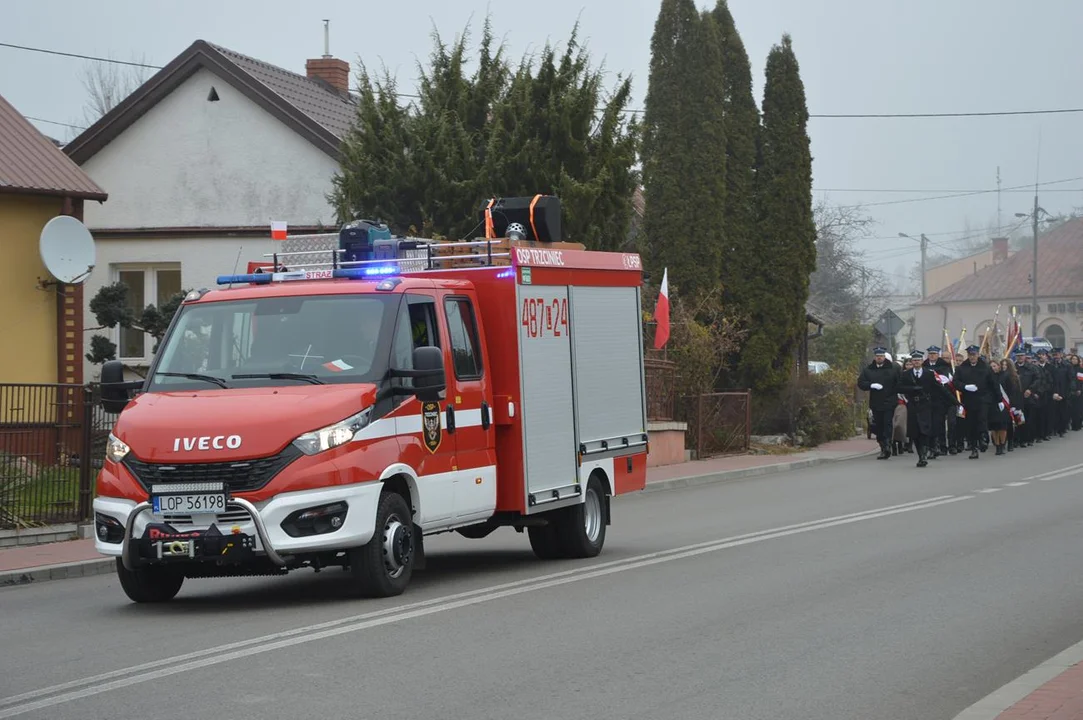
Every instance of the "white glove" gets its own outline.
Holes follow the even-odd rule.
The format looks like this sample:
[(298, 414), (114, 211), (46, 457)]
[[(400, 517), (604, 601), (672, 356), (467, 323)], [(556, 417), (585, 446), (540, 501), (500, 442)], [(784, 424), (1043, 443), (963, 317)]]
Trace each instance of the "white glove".
[(1001, 403), (998, 403), (998, 408), (1000, 411), (1004, 411), (1005, 410), (1005, 406), (1003, 402), (999, 402)]
[(939, 376), (938, 378), (940, 383), (943, 385), (947, 385), (950, 381), (950, 379), (946, 376)]
[(872, 383), (869, 387), (873, 390), (882, 390), (883, 388), (882, 384), (876, 383)]
[(967, 391), (971, 392), (975, 392), (978, 390), (977, 386), (972, 384), (967, 384), (969, 385), (965, 385), (964, 389)]

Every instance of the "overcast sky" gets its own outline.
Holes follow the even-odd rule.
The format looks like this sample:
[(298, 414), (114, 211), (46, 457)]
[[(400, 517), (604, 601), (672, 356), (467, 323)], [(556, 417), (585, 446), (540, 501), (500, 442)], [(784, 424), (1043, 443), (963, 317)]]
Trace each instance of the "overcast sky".
[[(785, 31), (792, 35), (812, 114), (972, 112), (1083, 108), (1083, 59), (1077, 35), (1083, 26), (1083, 1), (1068, 0), (911, 0), (899, 2), (861, 0), (731, 0), (730, 6), (752, 61), (757, 101), (761, 101), (765, 56)], [(305, 59), (322, 54), (324, 17), (331, 19), (331, 54), (374, 66), (382, 62), (397, 73), (404, 93), (414, 85), (416, 62), (428, 54), (433, 25), (450, 40), (472, 20), (475, 38), (487, 11), (514, 58), (551, 40), (561, 44), (578, 18), (595, 61), (634, 77), (634, 107), (641, 108), (647, 80), (650, 40), (660, 0), (548, 0), (544, 3), (470, 0), (402, 0), (392, 3), (339, 0), (190, 0), (180, 5), (131, 0), (39, 0), (5, 4), (0, 42), (163, 65), (197, 39), (204, 39), (303, 74)], [(1040, 187), (1040, 205), (1054, 214), (1083, 205), (1083, 113), (1005, 117), (913, 119), (811, 119), (815, 193), (839, 204), (864, 204), (877, 223), (873, 236), (862, 244), (869, 261), (890, 273), (904, 273), (919, 257), (916, 243), (896, 235), (926, 233), (937, 251), (958, 247), (965, 228), (981, 233), (997, 216), (997, 193), (915, 202), (898, 202), (967, 191), (994, 190), (999, 166), (1003, 223), (1009, 229), (1020, 223), (1013, 214), (1031, 209), (1034, 183), (1078, 179)], [(79, 78), (86, 61), (0, 47), (0, 93), (26, 116), (80, 125), (86, 95)], [(78, 131), (38, 121), (36, 126), (54, 137), (69, 139)]]

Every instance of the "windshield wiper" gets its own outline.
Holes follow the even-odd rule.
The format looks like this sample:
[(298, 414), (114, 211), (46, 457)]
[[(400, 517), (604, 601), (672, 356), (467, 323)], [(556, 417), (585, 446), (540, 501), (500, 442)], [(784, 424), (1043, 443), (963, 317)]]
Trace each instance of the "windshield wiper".
[(278, 372), (274, 373), (237, 374), (230, 377), (233, 379), (272, 379), (295, 380), (305, 381), (314, 384), (327, 384), (315, 375), (298, 373), (284, 372)]
[(229, 386), (223, 378), (209, 375), (193, 373), (164, 372), (159, 371), (154, 374), (169, 377), (178, 377), (195, 380), (199, 380), (218, 385), (220, 388), (228, 388)]

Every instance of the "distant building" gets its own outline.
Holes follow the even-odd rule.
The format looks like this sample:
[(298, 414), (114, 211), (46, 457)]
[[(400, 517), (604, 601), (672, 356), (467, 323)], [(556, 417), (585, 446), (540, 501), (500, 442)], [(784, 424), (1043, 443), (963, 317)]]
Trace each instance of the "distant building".
[(990, 247), (978, 252), (958, 259), (950, 260), (928, 268), (925, 273), (926, 296), (930, 296), (946, 288), (987, 267), (1006, 261), (1013, 253), (1009, 246), (1009, 238), (993, 238)]
[(1069, 221), (1038, 238), (1038, 306), (1032, 308), (1032, 253), (1027, 251), (1006, 255), (1006, 242), (1000, 259), (933, 293), (916, 305), (916, 336), (920, 347), (931, 344), (944, 345), (944, 328), (949, 330), (954, 341), (965, 325), (968, 343), (980, 344), (980, 337), (992, 323), (999, 304), (999, 335), (1002, 343), (1012, 306), (1016, 307), (1024, 336), (1031, 336), (1032, 318), (1037, 317), (1037, 334), (1048, 339), (1054, 347), (1075, 348), (1083, 344), (1083, 218)]

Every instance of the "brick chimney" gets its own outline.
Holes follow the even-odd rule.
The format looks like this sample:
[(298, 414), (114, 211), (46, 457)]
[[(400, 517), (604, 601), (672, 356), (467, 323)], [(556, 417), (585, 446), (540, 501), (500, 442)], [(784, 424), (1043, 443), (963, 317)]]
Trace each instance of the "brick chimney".
[(349, 92), (349, 77), (350, 67), (347, 62), (325, 54), (322, 58), (314, 59), (307, 59), (306, 64), (306, 74), (308, 78), (322, 80), (344, 95)]
[(998, 264), (1005, 261), (1008, 256), (1009, 239), (1005, 237), (992, 238), (993, 263)]

